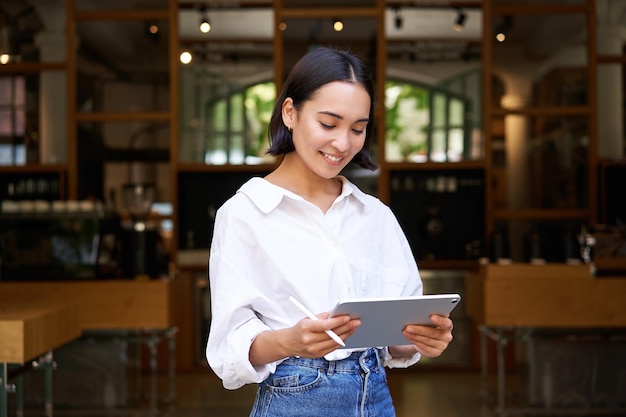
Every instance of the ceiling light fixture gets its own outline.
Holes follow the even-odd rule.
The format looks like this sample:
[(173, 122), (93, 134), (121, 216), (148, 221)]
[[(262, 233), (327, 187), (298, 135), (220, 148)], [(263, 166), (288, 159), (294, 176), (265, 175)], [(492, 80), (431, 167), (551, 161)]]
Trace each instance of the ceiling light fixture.
[(182, 64), (188, 64), (192, 61), (193, 57), (190, 51), (183, 51), (180, 55), (179, 59)]
[(148, 26), (148, 32), (153, 35), (159, 32), (159, 28), (157, 24), (155, 23), (150, 23)]
[(202, 33), (206, 33), (210, 32), (211, 28), (211, 26), (209, 18), (205, 7), (201, 7), (203, 8), (200, 8), (200, 16), (201, 14), (199, 28)]
[(150, 21), (146, 21), (145, 24), (145, 31), (146, 35), (151, 41), (155, 42), (159, 42), (160, 38), (160, 29), (157, 23), (155, 22)]
[(403, 24), (403, 18), (400, 13), (400, 9), (399, 7), (395, 7), (394, 10), (394, 15), (395, 13), (394, 20), (394, 24), (396, 29), (399, 30), (402, 28)]
[(453, 26), (455, 31), (459, 32), (463, 32), (465, 24), (467, 19), (467, 15), (462, 9), (458, 9), (457, 16)]
[(336, 32), (340, 32), (343, 30), (344, 26), (343, 22), (339, 19), (335, 19), (333, 23), (333, 28)]
[(513, 23), (513, 18), (510, 16), (503, 16), (500, 20), (498, 24), (496, 24), (495, 37), (498, 42), (504, 42), (512, 27)]

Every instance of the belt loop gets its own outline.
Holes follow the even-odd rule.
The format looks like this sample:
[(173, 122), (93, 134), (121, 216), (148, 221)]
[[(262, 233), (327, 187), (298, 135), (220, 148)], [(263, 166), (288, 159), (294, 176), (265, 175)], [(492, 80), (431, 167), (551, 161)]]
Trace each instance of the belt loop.
[(332, 361), (328, 361), (328, 375), (331, 376), (334, 374), (336, 362), (335, 360), (330, 360)]
[(384, 368), (384, 364), (385, 348), (377, 348), (376, 351), (377, 362), (378, 364), (379, 369), (380, 369)]

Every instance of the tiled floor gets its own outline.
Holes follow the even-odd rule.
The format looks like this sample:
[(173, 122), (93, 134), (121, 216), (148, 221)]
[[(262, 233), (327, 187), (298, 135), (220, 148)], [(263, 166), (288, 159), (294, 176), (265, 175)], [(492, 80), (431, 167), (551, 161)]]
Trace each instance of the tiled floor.
[[(481, 397), (482, 381), (478, 371), (454, 371), (422, 368), (419, 365), (409, 370), (393, 370), (389, 372), (389, 381), (398, 417), (495, 417), (496, 413), (489, 407), (483, 404)], [(168, 406), (162, 404), (156, 409), (151, 409), (148, 397), (150, 378), (142, 378), (143, 382), (149, 384), (141, 393), (142, 401), (132, 406), (106, 410), (102, 408), (86, 410), (70, 409), (54, 409), (54, 417), (248, 417), (256, 390), (253, 384), (234, 391), (223, 390), (221, 382), (207, 369), (188, 373), (179, 373), (175, 379), (176, 401)], [(541, 416), (545, 417), (564, 416), (590, 417), (611, 416), (622, 417), (626, 415), (625, 408), (610, 413), (601, 411), (596, 413), (584, 412), (581, 408), (568, 413), (555, 409), (532, 409), (532, 412), (507, 410), (507, 416)], [(160, 375), (158, 379), (159, 402), (164, 401), (168, 385), (166, 375)], [(35, 409), (27, 409), (23, 417), (45, 416), (42, 406)], [(8, 417), (16, 416), (15, 408), (9, 410)], [(74, 392), (74, 397), (79, 396), (81, 392)], [(494, 381), (490, 379), (490, 388)]]
[[(480, 396), (480, 375), (476, 372), (455, 372), (412, 369), (413, 370), (394, 370), (389, 372), (389, 379), (398, 417), (483, 417), (491, 416), (491, 412), (481, 405)], [(177, 406), (170, 414), (177, 417), (201, 417), (212, 416), (247, 417), (254, 398), (256, 386), (247, 386), (235, 391), (229, 391), (222, 388), (221, 383), (209, 370), (205, 372), (196, 372), (188, 374), (180, 374), (177, 379)]]
[[(173, 380), (169, 379), (166, 373), (159, 374), (155, 380), (143, 372), (127, 372), (124, 385), (119, 379), (110, 380), (111, 375), (120, 375), (112, 371), (74, 374), (57, 371), (55, 381), (55, 404), (65, 398), (73, 406), (55, 407), (53, 417), (248, 417), (256, 392), (256, 385), (248, 385), (233, 391), (224, 389), (220, 380), (206, 367), (192, 372), (179, 372)], [(419, 363), (408, 369), (396, 369), (388, 370), (389, 383), (398, 417), (496, 417), (495, 411), (484, 403), (483, 381), (478, 370), (450, 370)], [(570, 411), (560, 408), (550, 409), (524, 406), (529, 381), (520, 373), (506, 373), (506, 412), (506, 416), (569, 416), (586, 417), (613, 416), (622, 417), (626, 416), (624, 404), (612, 410), (595, 408), (586, 410), (581, 402), (573, 403)], [(104, 405), (107, 394), (115, 397), (122, 387), (126, 388), (127, 396), (123, 404), (109, 408)], [(44, 408), (40, 401), (37, 407), (27, 407), (23, 417), (44, 416)], [(86, 400), (98, 402), (99, 406), (78, 409), (75, 403)], [(489, 379), (489, 390), (495, 389), (496, 375), (491, 371)], [(31, 386), (27, 398), (44, 391)], [(167, 402), (172, 386), (175, 390), (175, 402)], [(17, 417), (16, 408), (10, 406), (8, 417)], [(157, 399), (158, 407), (152, 407), (152, 397)], [(40, 382), (42, 376), (31, 372)], [(156, 389), (157, 395), (151, 396), (152, 389)], [(514, 411), (516, 401), (521, 407)]]
[[(256, 385), (248, 385), (233, 391), (224, 389), (221, 382), (206, 364), (199, 364), (197, 369), (191, 372), (178, 372), (172, 381), (165, 370), (152, 380), (150, 372), (140, 370), (135, 349), (129, 349), (120, 340), (107, 340), (97, 342), (84, 341), (71, 348), (59, 349), (54, 356), (59, 365), (53, 376), (54, 417), (207, 417), (211, 416), (240, 417), (248, 416), (255, 397)], [(479, 371), (442, 369), (427, 363), (419, 363), (408, 369), (388, 369), (388, 379), (398, 417), (492, 417), (481, 401), (481, 379)], [(44, 378), (41, 372), (33, 370), (25, 373), (23, 382), (25, 405), (24, 417), (44, 416)], [(9, 417), (16, 416), (16, 395), (10, 395)], [(169, 401), (173, 381), (175, 402)], [(160, 407), (154, 408), (154, 398)]]

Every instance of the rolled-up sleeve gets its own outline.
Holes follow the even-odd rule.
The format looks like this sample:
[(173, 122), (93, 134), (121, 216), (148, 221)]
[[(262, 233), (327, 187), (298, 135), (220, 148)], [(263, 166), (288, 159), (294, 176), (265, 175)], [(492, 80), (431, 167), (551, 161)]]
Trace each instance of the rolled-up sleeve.
[(387, 348), (385, 348), (384, 350), (383, 365), (392, 368), (406, 368), (411, 366), (418, 362), (422, 355), (416, 352), (413, 356), (401, 357), (396, 358), (392, 357)]
[(259, 333), (272, 329), (259, 319), (252, 306), (259, 298), (258, 288), (245, 277), (251, 272), (246, 270), (246, 262), (236, 262), (236, 255), (246, 258), (245, 251), (240, 240), (230, 241), (236, 227), (218, 212), (209, 262), (209, 277), (211, 300), (211, 323), (206, 350), (206, 357), (209, 364), (218, 377), (222, 379), (224, 388), (236, 389), (246, 384), (262, 382), (275, 369), (276, 363), (254, 368), (249, 359), (249, 352), (252, 343)]
[(249, 352), (252, 343), (258, 334), (271, 329), (259, 319), (250, 306), (250, 301), (255, 298), (253, 288), (244, 284), (242, 280), (237, 278), (240, 273), (231, 263), (224, 260), (216, 261), (220, 254), (216, 251), (210, 262), (209, 270), (221, 276), (218, 284), (211, 282), (211, 292), (212, 316), (206, 351), (207, 361), (216, 374), (222, 379), (224, 387), (228, 389), (236, 389), (246, 384), (262, 382), (275, 368), (275, 363), (260, 367), (254, 367), (249, 361)]
[(220, 336), (212, 327), (207, 348), (207, 357), (209, 364), (216, 374), (222, 379), (224, 388), (232, 390), (240, 388), (246, 384), (262, 382), (271, 373), (275, 371), (276, 363), (255, 367), (249, 362), (249, 351), (252, 343), (258, 334), (270, 329), (257, 319), (253, 319), (243, 324), (228, 334)]

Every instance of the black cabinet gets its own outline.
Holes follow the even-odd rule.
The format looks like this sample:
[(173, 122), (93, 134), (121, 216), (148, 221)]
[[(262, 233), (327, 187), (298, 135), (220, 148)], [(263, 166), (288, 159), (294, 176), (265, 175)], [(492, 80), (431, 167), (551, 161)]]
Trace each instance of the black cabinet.
[(269, 172), (265, 170), (257, 171), (227, 172), (188, 172), (179, 174), (178, 193), (178, 224), (179, 228), (178, 241), (178, 250), (209, 248), (212, 237), (214, 220), (217, 209), (229, 198), (249, 179), (256, 176), (265, 176)]
[(398, 219), (412, 247), (416, 260), (467, 260), (481, 258), (484, 253), (485, 208), (484, 199), (484, 174), (482, 170), (428, 171), (414, 171), (407, 170), (391, 172), (391, 207)]

